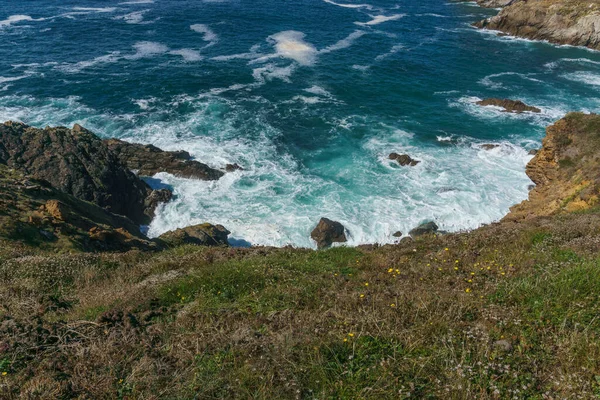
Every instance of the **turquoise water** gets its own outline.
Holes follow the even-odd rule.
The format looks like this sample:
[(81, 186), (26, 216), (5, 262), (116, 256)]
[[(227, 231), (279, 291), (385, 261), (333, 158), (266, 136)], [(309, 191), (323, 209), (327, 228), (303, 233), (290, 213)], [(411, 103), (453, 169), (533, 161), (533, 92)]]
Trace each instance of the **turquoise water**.
[[(37, 1), (19, 2), (3, 0), (0, 4), (0, 120), (19, 120), (36, 126), (81, 124), (102, 136), (154, 144), (168, 150), (186, 149), (201, 161), (218, 168), (234, 162), (246, 168), (214, 182), (192, 181), (160, 173), (156, 178), (173, 188), (177, 199), (161, 208), (148, 233), (153, 236), (174, 228), (201, 222), (221, 223), (231, 230), (233, 238), (255, 244), (313, 246), (308, 234), (322, 215), (342, 222), (350, 231), (350, 244), (394, 242), (393, 232), (408, 230), (423, 221), (434, 220), (446, 231), (468, 229), (500, 219), (510, 206), (526, 198), (530, 182), (524, 172), (529, 149), (539, 147), (545, 126), (572, 110), (595, 112), (600, 108), (600, 55), (592, 51), (493, 35), (470, 28), (469, 23), (496, 13), (469, 3), (458, 4), (439, 0), (412, 1), (246, 0)], [(542, 114), (506, 114), (492, 107), (478, 107), (473, 102), (484, 97), (515, 97), (542, 109)], [(390, 152), (407, 153), (423, 162), (412, 168), (401, 168), (386, 158)], [(478, 146), (486, 142), (502, 145), (487, 152)]]

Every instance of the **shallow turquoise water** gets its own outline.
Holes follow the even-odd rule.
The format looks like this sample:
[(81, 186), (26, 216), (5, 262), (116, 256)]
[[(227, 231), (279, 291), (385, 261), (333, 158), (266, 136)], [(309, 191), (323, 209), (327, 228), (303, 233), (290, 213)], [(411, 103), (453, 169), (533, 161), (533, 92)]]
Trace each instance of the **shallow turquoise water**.
[[(231, 230), (234, 238), (255, 244), (313, 246), (308, 234), (321, 216), (341, 221), (350, 231), (350, 244), (393, 241), (392, 232), (406, 232), (420, 222), (433, 219), (445, 230), (469, 229), (502, 218), (510, 206), (526, 198), (530, 182), (524, 172), (529, 149), (539, 147), (545, 126), (571, 110), (598, 111), (600, 104), (600, 54), (587, 50), (497, 36), (470, 28), (469, 23), (496, 13), (468, 3), (458, 4), (441, 0), (345, 2), (324, 0), (278, 1), (219, 0), (61, 1), (38, 0), (34, 2), (0, 1), (0, 120), (17, 119), (36, 126), (82, 124), (102, 136), (155, 144), (166, 149), (184, 149), (215, 168), (235, 161), (246, 169), (214, 182), (198, 182), (160, 174), (156, 178), (175, 189), (176, 200), (162, 208), (148, 231), (152, 235), (197, 222), (221, 223)], [(542, 113), (514, 115), (474, 105), (478, 98), (493, 97), (517, 98), (543, 109)], [(400, 168), (386, 158), (391, 151), (410, 154), (423, 162), (413, 168)], [(496, 142), (502, 146), (489, 152), (477, 146)]]

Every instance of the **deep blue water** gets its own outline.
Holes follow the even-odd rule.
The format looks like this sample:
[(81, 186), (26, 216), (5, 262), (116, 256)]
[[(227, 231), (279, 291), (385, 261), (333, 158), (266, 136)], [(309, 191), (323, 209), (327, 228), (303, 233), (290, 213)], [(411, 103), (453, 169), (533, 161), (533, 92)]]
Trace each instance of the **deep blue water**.
[[(249, 0), (59, 1), (0, 1), (0, 120), (16, 119), (36, 126), (81, 124), (104, 137), (118, 137), (170, 149), (187, 149), (199, 160), (217, 168), (235, 162), (246, 168), (215, 182), (198, 182), (161, 174), (156, 177), (175, 188), (176, 200), (162, 208), (149, 229), (151, 235), (198, 222), (222, 223), (233, 232), (232, 236), (255, 244), (312, 246), (308, 234), (322, 215), (340, 221), (350, 230), (350, 244), (393, 241), (391, 234), (399, 230), (405, 232), (424, 220), (434, 220), (445, 230), (469, 229), (501, 218), (512, 205), (526, 198), (530, 182), (524, 172), (529, 149), (539, 147), (545, 126), (572, 110), (595, 112), (600, 108), (600, 54), (588, 50), (498, 36), (473, 29), (468, 24), (498, 11), (440, 0), (404, 1)], [(513, 97), (542, 108), (542, 114), (507, 114), (490, 107), (482, 108), (473, 103), (484, 97)], [(401, 168), (386, 158), (392, 152), (407, 153), (423, 162), (412, 168)], [(490, 152), (478, 146), (484, 143), (502, 144)]]

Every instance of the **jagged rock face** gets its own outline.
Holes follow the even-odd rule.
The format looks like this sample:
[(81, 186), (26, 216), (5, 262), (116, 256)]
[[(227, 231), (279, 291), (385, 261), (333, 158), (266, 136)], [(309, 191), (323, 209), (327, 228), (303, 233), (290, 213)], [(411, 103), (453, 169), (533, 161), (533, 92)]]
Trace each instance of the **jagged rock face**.
[(206, 223), (204, 224), (196, 225), (167, 232), (160, 236), (159, 240), (165, 243), (169, 246), (178, 246), (186, 244), (190, 244), (202, 246), (228, 246), (228, 236), (230, 233), (226, 228), (221, 225), (214, 225)]
[(410, 231), (409, 234), (411, 237), (424, 236), (422, 235), (432, 234), (437, 232), (439, 228), (434, 222), (428, 222), (422, 224), (415, 228)]
[(541, 111), (538, 107), (528, 106), (528, 105), (519, 100), (515, 100), (494, 98), (489, 98), (477, 102), (476, 104), (482, 106), (495, 106), (503, 108), (503, 112), (518, 113), (527, 112), (540, 113)]
[(136, 171), (139, 175), (146, 176), (151, 176), (161, 172), (167, 172), (180, 177), (204, 180), (217, 180), (225, 174), (221, 171), (217, 170), (197, 161), (193, 160), (188, 152), (182, 151), (164, 151), (152, 145), (145, 145), (125, 142), (117, 139), (109, 139), (104, 142), (112, 152), (117, 155), (120, 161), (130, 169)]
[(400, 166), (416, 166), (421, 161), (411, 158), (409, 155), (405, 154), (400, 155), (400, 154), (393, 152), (395, 153), (391, 153), (388, 157), (390, 160), (394, 160), (398, 162)]
[(600, 192), (600, 171), (598, 167), (600, 160), (600, 116), (594, 114), (570, 113), (547, 129), (541, 148), (527, 166), (526, 170), (527, 174), (536, 185), (529, 194), (529, 199), (513, 207), (504, 220), (518, 220), (564, 212), (569, 212), (587, 209), (597, 204)]
[(566, 44), (577, 46), (584, 46), (594, 49), (600, 49), (600, 4), (596, 2), (579, 0), (536, 0), (532, 1), (522, 1), (514, 3), (504, 8), (498, 15), (473, 24), (478, 28), (497, 30), (516, 36), (537, 40), (546, 40), (553, 43)]
[(311, 237), (317, 244), (318, 249), (322, 249), (331, 247), (332, 243), (342, 243), (347, 242), (344, 225), (336, 221), (333, 221), (327, 218), (322, 218), (311, 233)]
[(20, 123), (8, 122), (0, 125), (0, 162), (31, 176), (48, 181), (53, 187), (83, 200), (92, 202), (116, 214), (125, 215), (138, 224), (144, 224), (150, 221), (155, 204), (151, 204), (149, 209), (145, 204), (147, 198), (152, 192), (148, 185), (127, 169), (97, 136), (76, 124), (72, 130), (64, 127), (37, 129)]
[(478, 5), (482, 7), (489, 8), (501, 8), (515, 3), (523, 0), (477, 0)]
[(61, 251), (81, 250), (86, 251), (125, 251), (133, 249), (158, 249), (158, 245), (145, 238), (135, 223), (123, 216), (113, 214), (98, 206), (55, 189), (45, 181), (40, 181), (0, 164), (0, 240), (9, 240)]

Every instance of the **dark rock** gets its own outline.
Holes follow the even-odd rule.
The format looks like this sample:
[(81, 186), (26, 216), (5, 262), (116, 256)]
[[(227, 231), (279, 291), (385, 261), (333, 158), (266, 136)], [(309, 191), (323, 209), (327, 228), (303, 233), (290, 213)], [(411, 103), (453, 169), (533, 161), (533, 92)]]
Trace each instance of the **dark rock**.
[(538, 152), (540, 150), (536, 149), (531, 149), (530, 151), (529, 149), (528, 155), (532, 155), (535, 156)]
[(409, 155), (405, 154), (391, 153), (388, 158), (391, 160), (395, 160), (396, 161), (402, 166), (416, 166), (421, 161), (412, 159)]
[(414, 240), (412, 237), (408, 236), (403, 238), (402, 238), (399, 243), (402, 244), (408, 244), (415, 241)]
[(118, 157), (120, 161), (130, 169), (136, 171), (138, 175), (145, 176), (152, 176), (160, 172), (166, 172), (180, 177), (204, 180), (217, 180), (225, 174), (221, 171), (211, 168), (207, 165), (191, 159), (190, 153), (183, 151), (164, 151), (153, 145), (146, 145), (131, 143), (116, 139), (110, 139), (103, 141), (113, 153)]
[(496, 144), (484, 144), (480, 145), (480, 147), (485, 150), (491, 150), (500, 147), (500, 145)]
[(204, 224), (196, 225), (167, 232), (160, 236), (159, 240), (170, 246), (177, 246), (185, 244), (192, 244), (200, 246), (228, 246), (228, 236), (230, 233), (226, 228), (221, 225), (213, 225), (205, 222)]
[(62, 127), (39, 129), (33, 128), (21, 123), (9, 122), (0, 125), (0, 162), (35, 178), (47, 181), (54, 187), (79, 199), (92, 202), (116, 214), (125, 215), (136, 223), (143, 224), (150, 221), (153, 209), (146, 209), (144, 204), (147, 196), (152, 192), (151, 188), (127, 169), (96, 135), (78, 125), (70, 129)]
[(154, 217), (154, 212), (157, 207), (160, 203), (164, 203), (169, 202), (172, 198), (173, 193), (167, 189), (159, 189), (151, 192), (149, 196), (146, 199), (144, 205), (146, 210), (151, 210), (151, 217)]
[(339, 222), (330, 220), (326, 218), (322, 218), (311, 233), (311, 237), (317, 244), (317, 248), (320, 249), (329, 248), (334, 242), (339, 243), (347, 242), (344, 226)]
[(518, 113), (527, 112), (540, 113), (541, 111), (539, 108), (527, 105), (520, 100), (516, 100), (493, 98), (489, 98), (477, 102), (476, 104), (482, 106), (495, 106), (499, 107), (504, 108), (503, 112)]
[(33, 180), (18, 171), (9, 169), (6, 165), (0, 163), (0, 240), (24, 242), (31, 245), (42, 244), (59, 252), (76, 249), (86, 251), (128, 251), (136, 248), (145, 250), (158, 249), (158, 245), (145, 237), (140, 231), (138, 226), (126, 217), (114, 214), (90, 202), (84, 201), (54, 188), (40, 185), (36, 190), (27, 190)]
[(395, 232), (392, 236), (395, 237), (402, 237), (403, 233), (400, 231)]
[(415, 237), (423, 235), (436, 233), (438, 230), (438, 226), (433, 222), (428, 222), (422, 224), (415, 228), (410, 231), (409, 234), (410, 236)]
[(236, 163), (232, 163), (234, 164), (226, 164), (225, 168), (226, 172), (233, 172), (237, 170), (244, 170), (244, 168), (243, 168)]

